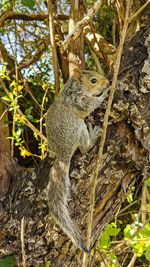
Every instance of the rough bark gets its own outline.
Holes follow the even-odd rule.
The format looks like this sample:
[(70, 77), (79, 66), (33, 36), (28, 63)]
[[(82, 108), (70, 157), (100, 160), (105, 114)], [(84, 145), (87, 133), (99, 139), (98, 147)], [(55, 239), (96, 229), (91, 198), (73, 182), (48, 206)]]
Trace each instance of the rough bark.
[[(85, 62), (84, 61), (84, 42), (83, 31), (82, 31), (79, 37), (75, 40), (73, 45), (71, 46), (69, 46), (68, 61), (69, 65), (69, 72), (70, 76), (73, 75), (73, 71), (75, 67), (82, 69), (80, 70), (84, 69)], [(76, 24), (84, 17), (84, 11), (83, 2), (81, 1), (76, 1), (72, 0), (71, 3), (71, 10), (69, 20), (69, 32), (68, 30), (69, 35), (73, 33), (71, 32), (74, 32), (76, 28)]]
[[(116, 92), (108, 130), (104, 156), (104, 164), (99, 174), (96, 196), (96, 202), (94, 216), (94, 222), (92, 238), (93, 247), (99, 235), (106, 225), (114, 216), (121, 206), (126, 197), (126, 193), (134, 185), (137, 191), (139, 186), (148, 175), (150, 139), (150, 67), (148, 63), (150, 59), (150, 28), (143, 28), (125, 47), (121, 66), (119, 80)], [(12, 163), (9, 174), (9, 189), (2, 198), (0, 204), (0, 252), (1, 257), (5, 255), (16, 254), (18, 262), (22, 262), (21, 255), (21, 249), (20, 232), (21, 220), (24, 216), (25, 222), (25, 229), (24, 233), (25, 243), (25, 249), (27, 264), (31, 266), (39, 265), (43, 267), (43, 262), (49, 260), (52, 266), (81, 266), (82, 253), (75, 248), (67, 237), (60, 229), (53, 220), (48, 217), (48, 210), (45, 198), (45, 194), (44, 190), (48, 181), (48, 175), (52, 162), (47, 158), (42, 162), (38, 168), (32, 169), (24, 169), (19, 167), (16, 163)], [(72, 211), (72, 216), (79, 224), (85, 235), (87, 224), (87, 215), (89, 204), (90, 180), (91, 174), (95, 165), (95, 161), (98, 148), (98, 143), (88, 154), (82, 155), (77, 151), (72, 160), (70, 174), (72, 186), (70, 208)], [(94, 124), (101, 125), (105, 108), (105, 104), (87, 119), (87, 125), (90, 120)], [(2, 157), (4, 153), (0, 150)]]

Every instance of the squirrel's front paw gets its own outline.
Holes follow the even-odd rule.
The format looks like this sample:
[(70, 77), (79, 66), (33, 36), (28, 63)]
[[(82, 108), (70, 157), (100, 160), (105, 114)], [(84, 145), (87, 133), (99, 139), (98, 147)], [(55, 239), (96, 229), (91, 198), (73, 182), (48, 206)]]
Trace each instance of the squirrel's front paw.
[(90, 126), (89, 130), (90, 144), (90, 148), (92, 148), (95, 144), (97, 140), (100, 135), (101, 131), (101, 128), (99, 126), (95, 126), (92, 130), (92, 126)]
[(102, 102), (108, 97), (110, 89), (110, 87), (109, 87), (105, 89), (102, 94), (99, 98), (99, 101)]

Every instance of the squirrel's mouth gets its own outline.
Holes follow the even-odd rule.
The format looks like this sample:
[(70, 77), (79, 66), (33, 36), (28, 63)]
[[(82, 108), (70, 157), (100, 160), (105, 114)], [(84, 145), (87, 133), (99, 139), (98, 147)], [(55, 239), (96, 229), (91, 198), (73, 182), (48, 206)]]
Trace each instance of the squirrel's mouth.
[(100, 97), (102, 95), (102, 91), (97, 94), (92, 95), (95, 97)]

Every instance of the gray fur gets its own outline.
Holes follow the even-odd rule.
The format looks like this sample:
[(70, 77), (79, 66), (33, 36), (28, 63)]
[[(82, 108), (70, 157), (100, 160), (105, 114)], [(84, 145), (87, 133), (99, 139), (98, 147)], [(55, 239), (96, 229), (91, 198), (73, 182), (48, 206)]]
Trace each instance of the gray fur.
[[(89, 115), (92, 111), (98, 107), (107, 96), (107, 90), (104, 90), (108, 84), (108, 81), (102, 76), (95, 72), (87, 71), (82, 71), (80, 78), (71, 77), (66, 84), (63, 90), (49, 109), (47, 113), (46, 124), (46, 130), (50, 156), (55, 158), (54, 164), (49, 175), (49, 181), (47, 189), (47, 197), (50, 214), (55, 219), (70, 238), (75, 245), (88, 254), (88, 251), (84, 245), (81, 235), (81, 233), (77, 226), (70, 216), (68, 208), (68, 202), (70, 183), (69, 174), (70, 162), (73, 154), (78, 147), (82, 153), (86, 153), (89, 149), (93, 147), (99, 135), (100, 130), (96, 127), (89, 133), (83, 118)], [(95, 85), (91, 84), (91, 78), (96, 76), (97, 82)], [(105, 91), (99, 96), (95, 96), (103, 91)]]

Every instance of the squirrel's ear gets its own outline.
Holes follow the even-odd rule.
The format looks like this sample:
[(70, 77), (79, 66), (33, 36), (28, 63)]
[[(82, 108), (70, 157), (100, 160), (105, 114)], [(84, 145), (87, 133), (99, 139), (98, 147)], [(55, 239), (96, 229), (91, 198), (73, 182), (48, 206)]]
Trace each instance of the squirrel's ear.
[(81, 72), (78, 68), (74, 68), (72, 71), (72, 76), (75, 77), (80, 80), (82, 76), (82, 73)]

